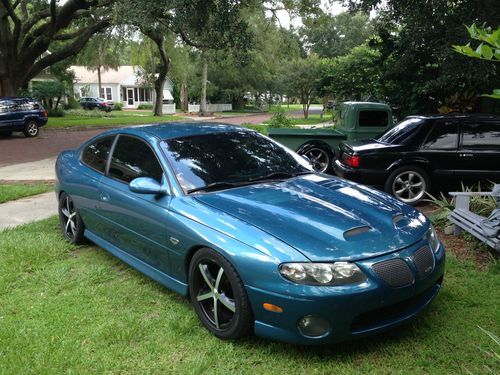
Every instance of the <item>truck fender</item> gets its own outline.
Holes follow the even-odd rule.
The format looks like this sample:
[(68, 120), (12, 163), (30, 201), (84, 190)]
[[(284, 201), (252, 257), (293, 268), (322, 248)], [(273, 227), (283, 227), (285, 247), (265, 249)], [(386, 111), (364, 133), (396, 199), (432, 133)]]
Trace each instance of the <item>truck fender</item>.
[(319, 140), (310, 140), (299, 146), (299, 148), (295, 151), (300, 154), (306, 150), (307, 148), (314, 147), (319, 147), (328, 150), (330, 150), (333, 155), (335, 155), (335, 151), (326, 142)]

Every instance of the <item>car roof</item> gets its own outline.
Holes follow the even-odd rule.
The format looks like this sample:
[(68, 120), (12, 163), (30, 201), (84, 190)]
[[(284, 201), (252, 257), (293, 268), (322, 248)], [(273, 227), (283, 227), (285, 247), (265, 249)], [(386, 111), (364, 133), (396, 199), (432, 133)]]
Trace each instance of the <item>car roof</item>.
[(500, 120), (500, 116), (492, 114), (465, 113), (452, 113), (450, 114), (437, 114), (417, 115), (413, 115), (406, 117), (409, 118), (434, 119), (466, 119), (489, 120)]
[(210, 123), (188, 122), (172, 122), (170, 123), (162, 123), (136, 126), (119, 129), (115, 129), (105, 133), (108, 134), (112, 134), (119, 133), (135, 135), (140, 135), (146, 133), (160, 139), (165, 140), (189, 136), (240, 131), (244, 131), (253, 132), (253, 130), (238, 126), (221, 123)]

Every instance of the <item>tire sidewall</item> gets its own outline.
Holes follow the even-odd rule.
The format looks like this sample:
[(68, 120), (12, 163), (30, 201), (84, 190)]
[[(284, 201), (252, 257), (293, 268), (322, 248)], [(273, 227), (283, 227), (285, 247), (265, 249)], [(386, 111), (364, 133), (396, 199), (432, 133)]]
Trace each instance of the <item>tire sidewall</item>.
[[(235, 269), (227, 259), (217, 252), (208, 248), (202, 248), (196, 252), (191, 260), (189, 268), (189, 292), (191, 303), (203, 325), (214, 335), (222, 339), (237, 339), (246, 336), (251, 333), (251, 328), (250, 323), (253, 323), (253, 319), (250, 304), (243, 283), (240, 278)], [(230, 324), (229, 328), (223, 330), (215, 328), (207, 318), (196, 298), (196, 293), (194, 279), (195, 272), (197, 272), (198, 264), (204, 261), (209, 261), (214, 262), (224, 269), (224, 272), (230, 282), (234, 296), (236, 311)]]
[(394, 170), (389, 176), (386, 181), (384, 185), (384, 191), (393, 196), (394, 198), (399, 200), (399, 198), (393, 195), (392, 186), (396, 176), (403, 172), (407, 172), (414, 171), (420, 174), (423, 178), (425, 182), (425, 192), (423, 196), (418, 200), (414, 202), (404, 202), (400, 200), (402, 202), (411, 205), (415, 205), (421, 202), (426, 197), (425, 193), (429, 192), (431, 187), (429, 175), (423, 168), (416, 166), (411, 165), (407, 166), (400, 167)]

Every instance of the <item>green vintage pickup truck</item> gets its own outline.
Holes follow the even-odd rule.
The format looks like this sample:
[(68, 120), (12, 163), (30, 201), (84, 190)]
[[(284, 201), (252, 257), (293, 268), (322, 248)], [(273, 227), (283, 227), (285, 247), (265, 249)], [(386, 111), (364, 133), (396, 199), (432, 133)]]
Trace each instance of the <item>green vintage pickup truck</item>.
[(341, 141), (353, 141), (363, 139), (372, 138), (390, 128), (394, 125), (392, 112), (390, 107), (386, 104), (381, 103), (363, 102), (345, 102), (340, 104), (339, 109), (340, 115), (337, 124), (332, 128), (301, 129), (295, 128), (268, 128), (268, 136), (289, 148), (308, 158), (315, 169), (320, 172), (332, 172), (332, 163), (337, 147)]

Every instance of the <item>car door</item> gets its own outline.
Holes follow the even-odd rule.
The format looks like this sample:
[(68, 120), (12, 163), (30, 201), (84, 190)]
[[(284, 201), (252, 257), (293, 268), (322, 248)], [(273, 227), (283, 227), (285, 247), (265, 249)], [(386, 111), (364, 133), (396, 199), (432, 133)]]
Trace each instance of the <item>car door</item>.
[(471, 119), (463, 119), (460, 128), (460, 138), (459, 155), (461, 162), (458, 174), (465, 182), (474, 182), (488, 180), (495, 182), (500, 182), (500, 123), (492, 119)]
[(128, 135), (119, 135), (115, 143), (109, 163), (107, 174), (101, 180), (99, 186), (99, 202), (98, 211), (102, 219), (103, 229), (100, 236), (123, 251), (163, 272), (168, 274), (170, 270), (168, 239), (168, 209), (171, 199), (170, 195), (139, 194), (132, 192), (129, 188), (129, 183), (134, 179), (140, 177), (150, 177), (161, 183), (165, 183), (165, 177), (161, 165), (152, 148), (142, 139)]
[(418, 154), (422, 157), (427, 160), (429, 168), (428, 169), (431, 173), (432, 184), (436, 182), (441, 184), (453, 179), (456, 173), (460, 168), (460, 160), (458, 157), (458, 121), (454, 119), (437, 119), (431, 124), (430, 129), (426, 137), (421, 146)]

